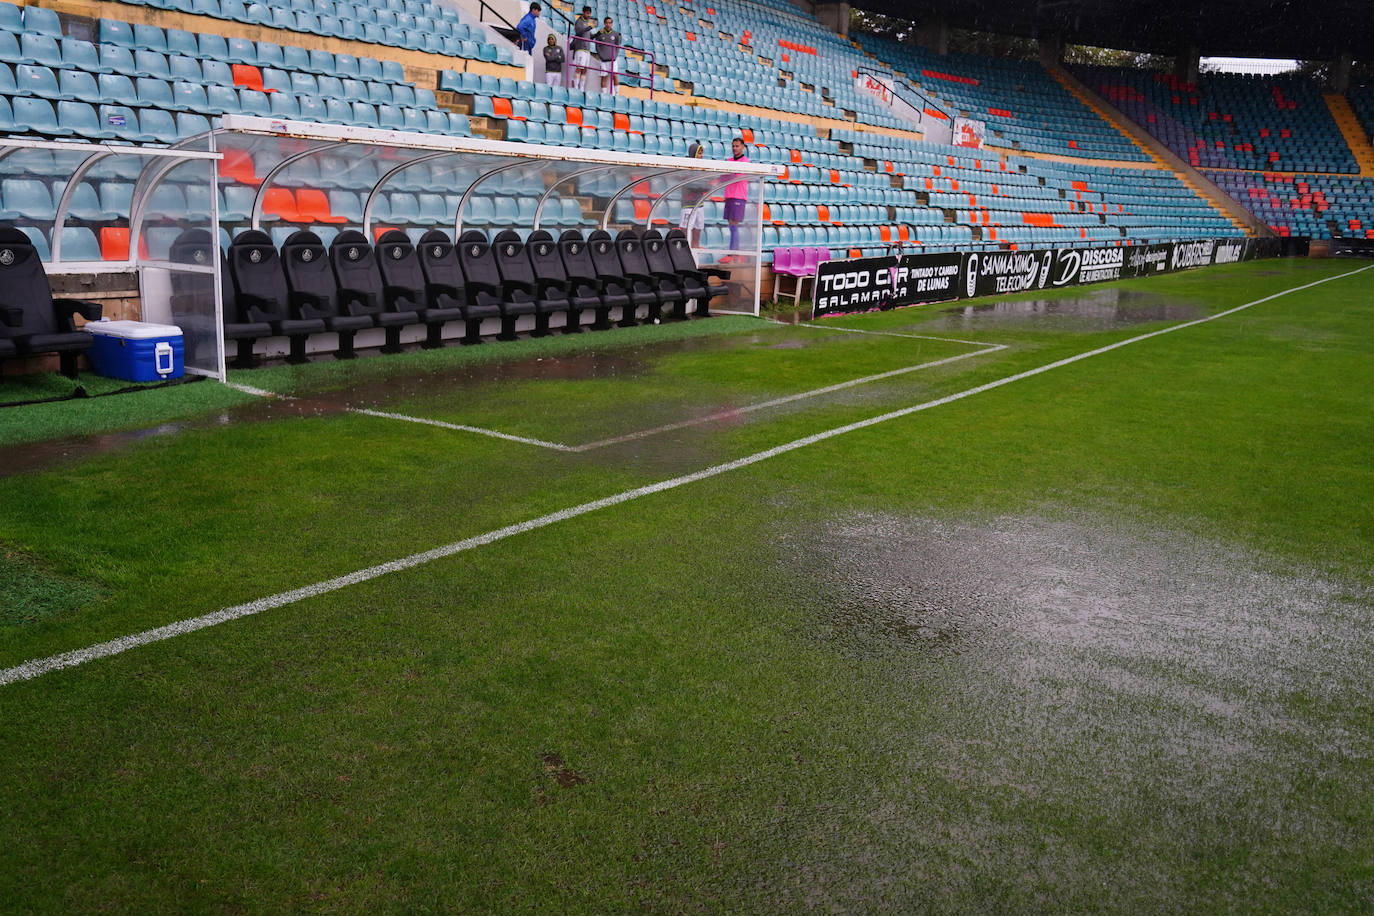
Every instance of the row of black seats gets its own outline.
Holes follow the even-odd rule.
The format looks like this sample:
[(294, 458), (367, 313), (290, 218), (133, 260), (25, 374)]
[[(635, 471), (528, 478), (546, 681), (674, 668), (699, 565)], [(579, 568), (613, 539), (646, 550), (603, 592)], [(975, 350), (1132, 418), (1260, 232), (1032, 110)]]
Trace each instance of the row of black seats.
[(92, 346), (93, 338), (88, 333), (75, 327), (74, 316), (78, 314), (89, 321), (101, 318), (102, 308), (98, 303), (72, 299), (53, 299), (48, 279), (40, 255), (27, 234), (11, 226), (0, 227), (0, 361), (7, 357), (59, 354), (61, 373), (71, 378), (77, 378), (77, 357)]
[[(433, 229), (423, 235), (417, 248), (401, 230), (384, 232), (374, 248), (358, 230), (342, 231), (326, 249), (317, 235), (303, 229), (286, 238), (279, 254), (266, 233), (252, 229), (239, 234), (228, 248), (223, 286), (225, 339), (237, 341), (236, 368), (251, 367), (255, 340), (280, 335), (290, 339), (288, 362), (305, 362), (307, 337), (324, 332), (338, 333), (337, 358), (353, 358), (355, 333), (372, 327), (385, 329), (383, 352), (400, 352), (400, 330), (407, 325), (425, 325), (424, 348), (443, 347), (443, 326), (452, 320), (466, 323), (461, 343), (479, 344), (483, 320), (500, 318), (499, 340), (515, 339), (517, 319), (533, 315), (532, 337), (550, 334), (550, 317), (563, 312), (565, 334), (582, 331), (581, 313), (592, 312), (591, 330), (609, 329), (613, 310), (621, 327), (634, 325), (643, 306), (649, 321), (690, 316), (709, 317), (709, 300), (726, 293), (727, 271), (699, 267), (680, 228), (667, 233), (626, 229), (614, 237), (600, 229), (584, 238), (578, 230), (567, 230), (556, 240), (545, 230), (534, 231), (524, 242), (514, 230), (501, 231), (491, 243), (481, 230), (464, 231), (455, 246), (443, 230)], [(209, 233), (192, 229), (177, 244), (210, 246)], [(173, 259), (188, 260), (184, 247)]]

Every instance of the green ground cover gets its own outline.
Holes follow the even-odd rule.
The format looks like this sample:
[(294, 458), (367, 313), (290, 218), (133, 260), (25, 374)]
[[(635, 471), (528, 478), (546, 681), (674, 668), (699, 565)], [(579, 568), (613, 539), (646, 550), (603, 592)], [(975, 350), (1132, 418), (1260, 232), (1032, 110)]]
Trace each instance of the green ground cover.
[[(1374, 700), (1368, 686), (1374, 554), (1373, 270), (752, 465), (285, 607), (0, 690), (5, 843), (0, 896), (13, 909), (716, 911), (872, 910), (1361, 910), (1371, 905)], [(831, 320), (837, 326), (1003, 343), (1008, 349), (814, 398), (577, 454), (280, 401), (0, 481), (0, 596), (26, 595), (42, 612), (0, 618), (0, 668), (270, 595), (979, 385), (1158, 328), (1356, 268), (1350, 263), (1283, 261), (1218, 268), (1117, 285), (1133, 311), (1152, 298), (1182, 311), (1104, 322), (1100, 287), (979, 313), (933, 307)], [(253, 374), (275, 391), (360, 393), (358, 405), (575, 441), (617, 434), (675, 414), (744, 405), (902, 366), (917, 342), (729, 320), (703, 341), (605, 335), (590, 351), (477, 350), (502, 364), (494, 378), (427, 353), (422, 385), (391, 381), (388, 359)], [(970, 349), (926, 340), (911, 364)]]

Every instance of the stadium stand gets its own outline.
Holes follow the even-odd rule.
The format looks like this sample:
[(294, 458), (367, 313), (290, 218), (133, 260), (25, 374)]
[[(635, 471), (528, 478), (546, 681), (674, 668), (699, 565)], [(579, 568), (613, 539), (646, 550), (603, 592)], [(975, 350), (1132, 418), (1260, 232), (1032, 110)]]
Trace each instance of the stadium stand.
[[(0, 131), (28, 138), (163, 145), (191, 143), (229, 114), (650, 155), (682, 155), (697, 141), (710, 159), (726, 160), (732, 137), (744, 138), (752, 161), (777, 165), (781, 174), (764, 183), (761, 247), (766, 261), (777, 251), (813, 249), (831, 258), (882, 253), (1130, 243), (1243, 234), (1243, 230), (1036, 63), (928, 51), (868, 35), (842, 39), (786, 0), (744, 0), (668, 5), (611, 0), (596, 6), (625, 34), (624, 92), (613, 96), (519, 79), (524, 56), (472, 15), (430, 0), (270, 0), (158, 0), (154, 3), (98, 2), (96, 19), (0, 2)], [(1093, 68), (1082, 79), (1283, 235), (1364, 234), (1373, 223), (1367, 182), (1316, 88), (1299, 78), (1202, 77), (1195, 86), (1145, 72)], [(676, 316), (695, 300), (699, 315), (720, 287), (635, 262), (614, 274), (576, 273), (566, 256), (590, 232), (605, 230), (614, 248), (625, 229), (668, 231), (680, 215), (663, 204), (666, 186), (648, 181), (624, 196), (588, 180), (575, 194), (548, 199), (546, 187), (512, 172), (465, 196), (449, 174), (422, 164), (398, 173), (371, 202), (369, 247), (396, 230), (414, 247), (429, 233), (448, 228), (465, 198), (460, 230), (480, 233), (486, 245), (508, 230), (529, 257), (532, 233), (561, 253), (563, 289), (542, 287), (531, 305), (537, 334), (563, 313), (566, 331), (581, 329), (580, 311), (594, 312), (593, 328), (655, 312)], [(256, 226), (289, 265), (287, 239), (314, 236), (311, 253), (332, 256), (343, 232), (356, 248), (371, 188), (387, 168), (382, 162), (316, 158), (262, 183), (269, 166), (240, 151), (223, 160), (214, 196), (220, 249)], [(70, 193), (60, 238), (63, 260), (122, 260), (128, 256), (130, 205), (138, 175), (95, 169)], [(0, 218), (22, 229), (41, 257), (50, 256), (64, 167), (37, 154), (0, 158)], [(988, 125), (983, 150), (930, 143), (855, 83), (861, 68), (914, 88), (950, 114), (977, 118)], [(177, 215), (212, 204), (200, 186), (167, 181), (152, 203), (139, 249), (165, 253), (183, 229)], [(351, 322), (390, 317), (346, 295), (310, 314), (339, 336), (339, 354), (351, 354)], [(509, 318), (519, 297), (507, 282), (498, 303), (454, 285), (471, 340), (485, 317)], [(701, 255), (709, 269), (729, 249), (717, 192), (701, 202), (706, 222)], [(408, 308), (432, 345), (441, 322), (422, 322), (419, 312), (438, 308), (428, 279), (425, 305)], [(1371, 93), (1352, 90), (1350, 104), (1369, 129)], [(422, 275), (441, 269), (420, 246), (414, 253)], [(392, 350), (400, 325), (386, 333)]]
[(1115, 68), (1079, 68), (1079, 78), (1195, 167), (1358, 173), (1358, 165), (1315, 85), (1306, 77), (1294, 75), (1262, 76), (1239, 74), (1203, 73), (1196, 83), (1187, 83), (1170, 74)]

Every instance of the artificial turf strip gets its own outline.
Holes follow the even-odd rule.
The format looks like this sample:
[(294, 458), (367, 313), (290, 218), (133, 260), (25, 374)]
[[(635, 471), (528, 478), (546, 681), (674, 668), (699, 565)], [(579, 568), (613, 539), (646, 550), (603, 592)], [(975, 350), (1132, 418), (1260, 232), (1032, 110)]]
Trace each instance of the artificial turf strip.
[[(154, 426), (252, 402), (255, 397), (211, 381), (197, 380), (174, 386), (132, 386), (128, 382), (84, 374), (75, 382), (55, 374), (0, 379), (0, 401), (25, 401), (67, 395), (80, 385), (91, 396), (47, 403), (26, 404), (0, 409), (0, 446), (21, 444), (121, 430)], [(137, 389), (120, 393), (112, 393), (125, 388)]]
[[(1374, 420), (1368, 275), (1364, 274), (724, 476), (270, 614), (0, 691), (7, 841), (0, 896), (16, 909), (420, 909), (584, 912), (714, 910), (1360, 910), (1371, 896), (1371, 709), (1363, 675), (1374, 652), (1353, 624), (1368, 621), (1374, 564), (1373, 477), (1366, 461)], [(339, 415), (196, 431), (44, 474), (0, 480), (0, 530), (63, 575), (86, 565), (108, 584), (95, 615), (114, 628), (178, 605), (220, 601), (376, 553), (389, 557), (510, 517), (528, 517), (655, 476), (682, 444), (576, 459)], [(1117, 532), (1147, 531), (1142, 544), (1196, 544), (1235, 559), (1234, 592), (1249, 562), (1347, 589), (1345, 601), (1288, 622), (1249, 612), (1235, 644), (1200, 639), (1207, 615), (1181, 619), (1167, 654), (1127, 638), (1150, 622), (1123, 617), (1114, 631), (1089, 614), (1042, 642), (1024, 620), (996, 619), (943, 649), (878, 637), (858, 647), (835, 638), (834, 605), (881, 606), (884, 592), (866, 593), (862, 556), (841, 552), (843, 526), (879, 514), (924, 530), (1020, 516), (1082, 527), (1105, 568), (1128, 560)], [(1049, 362), (1137, 331), (1063, 334), (996, 328), (1013, 350), (859, 397), (693, 434), (689, 442), (714, 459)], [(1268, 264), (1182, 275), (1150, 288), (1222, 309), (1338, 270), (1338, 265)], [(81, 634), (81, 616), (0, 633), (7, 659)], [(847, 318), (851, 326), (912, 330), (945, 323), (937, 309)], [(1291, 649), (1234, 677), (1256, 644)], [(551, 382), (547, 401), (567, 407), (565, 383)], [(1011, 553), (1012, 542), (991, 537), (984, 554)], [(931, 556), (916, 550), (907, 564), (931, 570)]]

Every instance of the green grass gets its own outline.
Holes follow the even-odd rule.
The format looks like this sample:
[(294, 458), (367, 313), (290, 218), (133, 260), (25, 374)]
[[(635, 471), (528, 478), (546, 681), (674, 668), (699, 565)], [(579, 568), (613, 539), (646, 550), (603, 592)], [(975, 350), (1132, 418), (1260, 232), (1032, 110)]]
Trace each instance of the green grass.
[[(799, 911), (1359, 911), (1374, 894), (1369, 621), (1374, 583), (1374, 346), (1368, 333), (1374, 275), (1366, 272), (737, 470), (252, 617), (0, 689), (6, 840), (0, 896), (14, 910)], [(962, 325), (941, 306), (832, 319), (839, 326), (985, 340), (1008, 349), (816, 398), (577, 455), (355, 414), (268, 411), (247, 422), (199, 425), (0, 481), (1, 592), (62, 598), (0, 630), (0, 668), (294, 588), (969, 388), (1163, 326)], [(914, 342), (732, 321), (687, 324), (702, 341), (606, 335), (252, 373), (250, 384), (302, 393), (357, 388), (370, 406), (581, 441), (637, 428), (646, 417), (743, 405), (905, 365)], [(1283, 261), (1217, 268), (1120, 285), (1215, 312), (1353, 268), (1349, 263)], [(507, 378), (490, 378), (451, 357), (514, 362)], [(613, 378), (578, 375), (597, 358), (617, 366)], [(913, 363), (961, 351), (929, 340)]]

